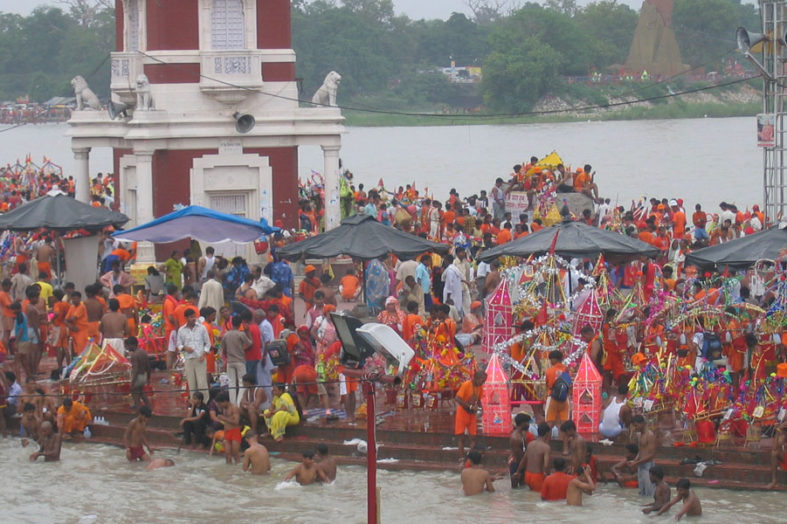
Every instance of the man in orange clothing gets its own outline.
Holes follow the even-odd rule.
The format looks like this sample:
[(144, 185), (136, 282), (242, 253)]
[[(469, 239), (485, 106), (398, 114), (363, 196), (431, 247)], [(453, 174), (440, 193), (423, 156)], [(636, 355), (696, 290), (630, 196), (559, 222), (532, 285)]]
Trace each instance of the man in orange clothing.
[(731, 372), (733, 381), (733, 390), (736, 390), (745, 370), (748, 366), (745, 362), (747, 347), (744, 330), (741, 323), (738, 319), (738, 311), (731, 306), (724, 309), (729, 319), (726, 325), (726, 334), (724, 338), (723, 349), (728, 362), (728, 367)]
[(314, 293), (321, 285), (320, 279), (316, 277), (317, 268), (312, 265), (307, 265), (305, 268), (305, 276), (299, 285), (298, 290), (298, 294), (305, 303), (305, 310), (308, 311), (313, 305), (313, 299)]
[(692, 216), (692, 222), (695, 228), (694, 231), (694, 237), (696, 241), (709, 241), (709, 236), (706, 230), (707, 220), (707, 213), (703, 211), (700, 204), (696, 204), (695, 211)]
[(669, 201), (671, 213), (671, 218), (673, 233), (673, 238), (683, 238), (686, 230), (686, 221), (687, 221), (685, 213), (679, 206), (677, 200), (673, 199)]
[(78, 401), (73, 401), (69, 396), (63, 400), (63, 404), (57, 409), (57, 424), (58, 430), (62, 435), (79, 436), (92, 421), (92, 416), (90, 410)]
[(57, 288), (53, 292), (54, 301), (52, 308), (52, 328), (56, 333), (54, 346), (57, 358), (57, 368), (60, 369), (64, 362), (69, 363), (72, 359), (72, 355), (69, 349), (69, 333), (66, 321), (71, 305), (68, 301), (63, 300), (65, 295), (62, 289)]
[[(165, 329), (165, 340), (169, 341), (172, 332), (178, 330), (180, 325), (175, 314), (175, 310), (178, 305), (178, 289), (174, 284), (170, 283), (166, 285), (167, 293), (163, 303), (162, 311)], [(167, 351), (167, 369), (171, 369), (174, 364), (176, 357), (176, 352), (172, 351)]]
[(88, 320), (86, 307), (82, 301), (82, 296), (80, 292), (76, 291), (71, 293), (71, 305), (66, 316), (66, 323), (69, 329), (72, 342), (72, 346), (74, 354), (78, 354), (84, 349), (87, 344), (89, 336), (88, 331)]
[(193, 288), (188, 287), (183, 290), (183, 300), (174, 309), (173, 314), (177, 322), (178, 329), (186, 323), (186, 312), (189, 308), (199, 312), (198, 303), (198, 298)]
[(348, 269), (346, 275), (341, 278), (339, 288), (342, 298), (346, 301), (355, 301), (358, 297), (360, 293), (360, 282), (353, 269)]
[(487, 378), (486, 373), (482, 370), (477, 370), (474, 374), (472, 379), (464, 382), (460, 387), (454, 399), (457, 406), (455, 418), (455, 433), (458, 437), (458, 448), (460, 457), (464, 462), (465, 456), (465, 451), (464, 444), (465, 432), (469, 433), (471, 448), (475, 446), (477, 431), (476, 413), (480, 404), (483, 391), (483, 385)]
[(575, 192), (582, 193), (589, 197), (594, 199), (594, 201), (598, 201), (598, 188), (593, 179), (595, 174), (592, 171), (592, 165), (586, 164), (582, 169), (578, 169), (574, 177), (574, 188)]
[(553, 468), (554, 472), (545, 478), (541, 492), (541, 498), (545, 501), (556, 501), (566, 499), (568, 485), (575, 476), (569, 475), (564, 472), (566, 465), (565, 459), (558, 457), (553, 460)]
[(137, 332), (138, 313), (137, 304), (135, 298), (127, 292), (126, 288), (122, 284), (118, 284), (113, 287), (113, 292), (115, 297), (119, 303), (119, 311), (127, 316), (128, 333), (132, 336), (136, 336)]
[(11, 291), (12, 284), (10, 279), (4, 279), (2, 282), (0, 292), (0, 308), (3, 316), (0, 319), (2, 322), (2, 342), (4, 347), (8, 348), (11, 332), (13, 331), (14, 315), (13, 311), (10, 309), (13, 302), (10, 291)]
[(407, 314), (402, 325), (402, 337), (407, 343), (412, 345), (414, 341), (415, 335), (422, 326), (424, 322), (422, 317), (418, 313), (418, 303), (413, 301), (409, 301), (406, 306), (407, 310)]
[(623, 360), (623, 356), (626, 350), (626, 336), (625, 329), (619, 327), (614, 323), (618, 313), (617, 309), (611, 308), (606, 312), (606, 317), (601, 329), (602, 330), (603, 348), (605, 356), (603, 367), (605, 374), (604, 381), (607, 386), (613, 383), (619, 384), (621, 376), (626, 372)]
[(497, 244), (500, 245), (512, 241), (512, 226), (510, 222), (506, 222), (503, 227), (497, 235)]
[(437, 310), (437, 318), (439, 319), (439, 323), (436, 328), (436, 335), (439, 341), (441, 336), (443, 340), (452, 345), (454, 344), (454, 339), (457, 332), (457, 324), (450, 316), (450, 306), (446, 304), (442, 304), (432, 307)]
[(569, 420), (569, 412), (570, 410), (568, 396), (570, 396), (570, 391), (564, 400), (554, 398), (553, 392), (553, 388), (558, 379), (563, 373), (567, 372), (566, 366), (562, 363), (563, 355), (561, 351), (557, 350), (552, 350), (549, 354), (549, 359), (552, 366), (545, 371), (546, 391), (547, 391), (546, 406), (546, 422), (552, 427), (558, 426), (563, 422)]

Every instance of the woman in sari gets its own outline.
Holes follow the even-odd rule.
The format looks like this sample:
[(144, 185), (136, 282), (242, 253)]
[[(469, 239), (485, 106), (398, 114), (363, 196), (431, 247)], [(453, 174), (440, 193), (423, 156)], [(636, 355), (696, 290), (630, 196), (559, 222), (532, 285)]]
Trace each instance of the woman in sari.
[(287, 427), (297, 425), (300, 421), (300, 417), (293, 398), (290, 393), (286, 392), (283, 384), (279, 383), (273, 385), (273, 409), (265, 410), (264, 415), (265, 422), (274, 440), (278, 442), (282, 441)]
[(389, 296), (385, 301), (385, 309), (378, 314), (377, 321), (382, 324), (390, 326), (397, 334), (401, 335), (402, 331), (402, 327), (405, 319), (405, 315), (399, 308), (399, 302), (395, 297)]

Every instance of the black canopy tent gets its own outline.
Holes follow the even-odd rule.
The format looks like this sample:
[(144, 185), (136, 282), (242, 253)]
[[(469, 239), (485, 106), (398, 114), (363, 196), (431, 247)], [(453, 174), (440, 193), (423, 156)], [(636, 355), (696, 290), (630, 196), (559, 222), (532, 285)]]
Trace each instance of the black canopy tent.
[(727, 267), (739, 269), (746, 268), (753, 265), (760, 260), (778, 260), (781, 252), (787, 249), (787, 225), (773, 226), (766, 230), (692, 252), (686, 256), (686, 263), (696, 265), (702, 268), (720, 267)]
[(340, 226), (334, 229), (299, 242), (288, 245), (277, 251), (278, 255), (289, 260), (296, 260), (303, 257), (322, 258), (329, 258), (341, 255), (345, 255), (364, 260), (370, 260), (388, 254), (393, 254), (402, 259), (410, 259), (421, 253), (427, 252), (448, 253), (450, 245), (433, 242), (379, 223), (373, 217), (366, 215), (353, 215), (343, 220)]
[(61, 192), (55, 192), (38, 198), (0, 216), (0, 230), (21, 231), (28, 231), (45, 228), (62, 232), (80, 229), (85, 229), (92, 232), (100, 230), (108, 226), (120, 227), (130, 220), (126, 215), (101, 207), (95, 207), (76, 200)]
[[(0, 215), (0, 230), (17, 231), (32, 231), (43, 228), (54, 230), (60, 233), (76, 230), (83, 229), (93, 232), (99, 231), (108, 226), (120, 227), (130, 220), (126, 215), (101, 207), (95, 207), (76, 200), (57, 190), (31, 201), (4, 214)], [(60, 277), (60, 262), (59, 243), (56, 242), (57, 277)]]
[(550, 228), (546, 228), (480, 253), (478, 259), (482, 261), (490, 261), (501, 256), (516, 256), (525, 257), (533, 254), (538, 255), (550, 252), (554, 241), (554, 253), (564, 257), (593, 257), (602, 253), (606, 256), (610, 255), (625, 256), (644, 256), (653, 257), (658, 254), (658, 249), (642, 241), (614, 232), (588, 225), (582, 222), (564, 221)]
[[(419, 254), (426, 252), (447, 253), (450, 249), (449, 245), (430, 241), (415, 235), (381, 224), (371, 216), (362, 214), (351, 216), (343, 220), (339, 227), (305, 240), (288, 245), (278, 250), (277, 255), (289, 260), (296, 260), (307, 257), (318, 258), (328, 258), (345, 255), (367, 261), (391, 253), (402, 259), (411, 259)], [(364, 264), (363, 279), (363, 292), (366, 297), (366, 267)]]

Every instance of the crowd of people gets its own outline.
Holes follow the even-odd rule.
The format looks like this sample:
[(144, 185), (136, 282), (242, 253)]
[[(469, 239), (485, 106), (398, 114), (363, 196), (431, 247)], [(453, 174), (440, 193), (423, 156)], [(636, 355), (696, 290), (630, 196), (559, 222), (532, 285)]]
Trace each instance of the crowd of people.
[[(62, 369), (89, 344), (107, 344), (128, 355), (134, 407), (140, 412), (125, 435), (129, 461), (150, 456), (143, 432), (152, 407), (145, 392), (151, 373), (151, 329), (161, 332), (167, 369), (181, 370), (191, 396), (181, 427), (185, 445), (224, 451), (227, 462), (241, 462), (255, 473), (268, 469), (267, 452), (257, 439), (265, 432), (278, 441), (312, 409), (355, 420), (358, 384), (365, 375), (386, 373), (386, 363), (377, 357), (356, 365), (343, 361), (341, 343), (329, 313), (364, 302), (370, 315), (391, 328), (414, 348), (420, 369), (413, 365), (404, 378), (401, 395), (436, 393), (449, 388), (455, 396), (460, 455), (469, 461), (461, 476), (467, 495), (493, 489), (492, 478), (481, 466), (482, 455), (474, 446), (464, 455), (464, 434), (475, 437), (485, 377), (474, 358), (501, 348), (480, 347), (489, 324), (489, 301), (515, 265), (531, 265), (530, 280), (518, 278), (516, 284), (530, 290), (539, 262), (477, 261), (478, 252), (527, 236), (554, 223), (548, 212), (565, 192), (587, 196), (588, 208), (574, 214), (562, 208), (562, 220), (575, 220), (637, 238), (659, 249), (656, 259), (576, 259), (541, 283), (561, 288), (558, 294), (544, 293), (513, 311), (512, 341), (503, 348), (515, 386), (512, 401), (533, 401), (532, 414), (518, 413), (512, 438), (511, 481), (540, 492), (545, 500), (564, 499), (574, 505), (600, 481), (588, 459), (592, 454), (571, 420), (570, 375), (577, 361), (571, 345), (588, 354), (604, 379), (605, 401), (599, 431), (609, 439), (631, 431), (630, 455), (612, 470), (611, 478), (625, 485), (635, 479), (641, 494), (656, 497), (649, 510), (658, 513), (683, 500), (681, 515), (702, 513), (687, 480), (678, 482), (678, 497), (671, 500), (660, 468), (653, 463), (657, 443), (629, 386), (650, 366), (661, 365), (668, 354), (696, 380), (727, 373), (731, 392), (766, 379), (786, 365), (784, 322), (773, 323), (773, 308), (785, 308), (779, 282), (785, 270), (781, 260), (738, 274), (702, 270), (685, 262), (689, 251), (758, 232), (769, 225), (757, 205), (750, 212), (723, 201), (714, 215), (697, 204), (689, 222), (683, 200), (667, 196), (615, 207), (600, 194), (591, 165), (574, 170), (561, 164), (541, 165), (535, 156), (490, 188), (463, 199), (453, 188), (444, 202), (419, 194), (414, 183), (394, 190), (356, 188), (348, 171), (340, 180), (343, 214), (362, 213), (399, 229), (452, 246), (449, 254), (425, 253), (409, 261), (390, 255), (353, 265), (338, 276), (330, 264), (304, 266), (302, 280), (277, 250), (299, 237), (286, 231), (271, 236), (269, 259), (257, 264), (217, 256), (213, 248), (174, 251), (166, 261), (148, 268), (143, 290), (133, 294), (134, 280), (125, 268), (134, 258), (134, 247), (117, 244), (108, 234), (102, 238), (100, 278), (81, 293), (68, 284), (52, 289), (51, 237), (20, 245), (12, 277), (2, 281), (3, 342), (15, 370), (3, 386), (8, 400), (5, 416), (35, 411), (25, 419), (41, 445), (39, 455), (51, 459), (62, 435), (78, 436), (90, 423), (89, 409), (67, 397), (60, 406), (35, 404), (36, 386), (42, 353), (49, 348), (57, 355), (57, 369)], [(575, 314), (601, 285), (608, 299), (598, 326), (584, 325), (563, 345), (535, 338)], [(308, 188), (300, 205), (299, 227), (310, 235), (318, 233), (323, 212), (319, 189)], [(292, 474), (301, 484), (331, 478), (307, 453)], [(110, 176), (94, 181), (95, 205), (112, 205)], [(511, 191), (526, 192), (530, 209), (515, 216), (506, 206)], [(559, 430), (569, 458), (551, 458), (549, 442)], [(25, 254), (37, 260), (38, 282), (29, 277)], [(783, 442), (774, 445), (774, 465), (783, 459)], [(539, 393), (525, 386), (534, 377), (545, 385)], [(69, 189), (68, 182), (52, 178), (50, 183)], [(561, 303), (542, 315), (545, 303)], [(296, 312), (295, 299), (305, 306)]]

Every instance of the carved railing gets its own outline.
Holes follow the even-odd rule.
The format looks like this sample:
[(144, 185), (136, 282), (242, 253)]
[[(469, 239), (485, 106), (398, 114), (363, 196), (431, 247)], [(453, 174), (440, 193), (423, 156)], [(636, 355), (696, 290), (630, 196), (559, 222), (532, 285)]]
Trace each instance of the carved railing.
[(202, 91), (219, 99), (230, 102), (244, 98), (250, 94), (252, 90), (261, 88), (263, 84), (262, 77), (262, 53), (258, 50), (225, 50), (221, 51), (201, 51), (201, 72), (200, 87)]

